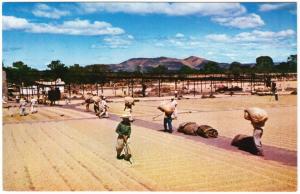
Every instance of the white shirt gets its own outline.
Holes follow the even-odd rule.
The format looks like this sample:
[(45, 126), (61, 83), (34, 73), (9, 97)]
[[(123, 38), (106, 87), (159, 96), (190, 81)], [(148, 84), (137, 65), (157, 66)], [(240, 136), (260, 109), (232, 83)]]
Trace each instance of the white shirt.
[(171, 101), (171, 105), (175, 107), (176, 109), (177, 104), (178, 104), (176, 100), (172, 100), (174, 101)]
[(20, 100), (20, 106), (21, 108), (25, 108), (26, 104), (26, 101), (24, 100)]
[(33, 98), (32, 100), (31, 98), (31, 106), (34, 106), (36, 104), (37, 100)]
[(107, 106), (107, 102), (104, 100), (101, 101), (101, 106), (102, 108), (106, 108)]

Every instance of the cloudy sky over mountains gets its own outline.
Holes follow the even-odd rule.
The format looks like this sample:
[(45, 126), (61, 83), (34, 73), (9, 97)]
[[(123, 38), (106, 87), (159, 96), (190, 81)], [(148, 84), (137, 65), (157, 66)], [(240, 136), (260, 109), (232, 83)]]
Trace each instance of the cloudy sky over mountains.
[(3, 61), (6, 66), (10, 66), (15, 61), (22, 61), (31, 66), (40, 69), (45, 69), (50, 62), (58, 59), (67, 65), (72, 65), (76, 63), (83, 65), (98, 63), (108, 64), (121, 62), (133, 57), (158, 57), (162, 56), (184, 58), (193, 55), (220, 62), (228, 62), (237, 61), (245, 63), (253, 63), (258, 56), (267, 55), (272, 57), (274, 61), (285, 61), (289, 55), (296, 54), (297, 48), (296, 42), (297, 28), (296, 3), (94, 3), (54, 3), (50, 2), (44, 3), (33, 2), (29, 3), (21, 2), (9, 3), (2, 3)]

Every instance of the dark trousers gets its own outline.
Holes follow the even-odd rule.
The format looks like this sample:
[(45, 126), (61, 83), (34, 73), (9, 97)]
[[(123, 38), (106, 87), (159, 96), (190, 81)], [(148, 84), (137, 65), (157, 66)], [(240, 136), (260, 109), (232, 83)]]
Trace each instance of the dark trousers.
[(99, 112), (99, 106), (95, 105), (94, 106), (94, 112), (97, 113)]
[(167, 127), (168, 125), (169, 131), (172, 131), (172, 118), (170, 117), (166, 117), (168, 118), (164, 118), (164, 130), (167, 130)]

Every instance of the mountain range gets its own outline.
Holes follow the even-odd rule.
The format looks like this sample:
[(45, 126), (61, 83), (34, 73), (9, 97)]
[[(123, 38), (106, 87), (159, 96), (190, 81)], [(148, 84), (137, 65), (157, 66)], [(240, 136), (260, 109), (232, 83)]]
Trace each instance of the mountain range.
[(111, 70), (116, 71), (134, 71), (138, 68), (139, 68), (143, 71), (147, 71), (160, 65), (164, 66), (168, 68), (168, 70), (172, 70), (177, 71), (175, 70), (180, 70), (182, 67), (187, 66), (193, 69), (197, 69), (198, 70), (202, 68), (204, 64), (208, 63), (211, 60), (207, 60), (207, 59), (194, 56), (190, 56), (190, 57), (183, 59), (171, 58), (167, 57), (147, 58), (133, 58), (125, 61), (119, 64), (112, 64), (109, 66)]

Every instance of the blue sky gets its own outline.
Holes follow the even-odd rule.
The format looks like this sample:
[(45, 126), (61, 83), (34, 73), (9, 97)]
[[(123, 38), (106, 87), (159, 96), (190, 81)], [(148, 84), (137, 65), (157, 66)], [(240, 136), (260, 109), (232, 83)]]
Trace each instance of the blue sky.
[(85, 65), (92, 64), (108, 64), (119, 63), (131, 58), (142, 57), (158, 57), (162, 56), (180, 58), (185, 58), (192, 55), (220, 62), (230, 63), (234, 61), (245, 63), (254, 63), (257, 57), (265, 55), (271, 56), (275, 62), (286, 61), (288, 56), (297, 52), (297, 19), (296, 3), (179, 3), (88, 3), (70, 2), (66, 3), (17, 2), (13, 3), (7, 2), (2, 4), (2, 24), (3, 38), (2, 47), (3, 62), (5, 66), (11, 66), (14, 61), (22, 61), (32, 67), (39, 69), (45, 69), (52, 60), (60, 60), (68, 66), (75, 64)]

